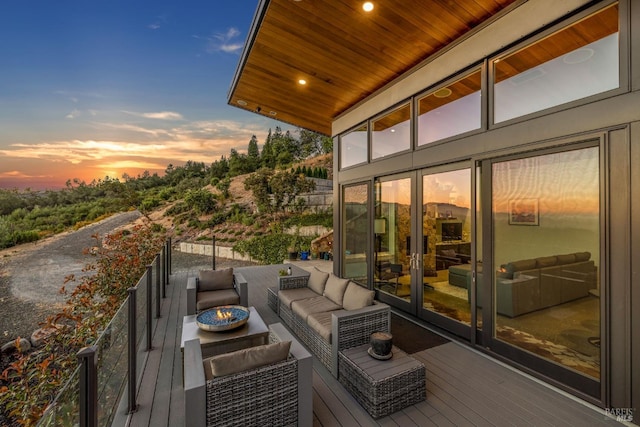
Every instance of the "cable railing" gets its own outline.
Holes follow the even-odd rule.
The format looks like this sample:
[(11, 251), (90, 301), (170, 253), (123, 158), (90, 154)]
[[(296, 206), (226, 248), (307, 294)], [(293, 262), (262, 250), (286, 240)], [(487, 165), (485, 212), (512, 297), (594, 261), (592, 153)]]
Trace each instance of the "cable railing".
[(37, 423), (38, 427), (73, 425), (84, 427), (110, 426), (117, 413), (134, 413), (137, 407), (137, 389), (142, 378), (143, 369), (149, 353), (152, 349), (152, 335), (160, 315), (161, 299), (166, 297), (166, 290), (171, 272), (171, 240), (169, 239), (135, 285), (128, 289), (128, 296), (93, 345), (81, 349), (77, 355), (79, 365)]

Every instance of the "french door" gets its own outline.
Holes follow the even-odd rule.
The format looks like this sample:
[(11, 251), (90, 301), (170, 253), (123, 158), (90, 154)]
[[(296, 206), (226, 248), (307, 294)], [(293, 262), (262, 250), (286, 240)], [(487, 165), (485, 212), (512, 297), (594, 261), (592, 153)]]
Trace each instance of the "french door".
[(465, 164), (440, 168), (434, 168), (377, 179), (375, 183), (374, 256), (374, 284), (380, 299), (407, 312), (439, 326), (456, 335), (470, 339), (472, 319), (470, 307), (473, 271), (471, 267), (473, 259), (472, 208), (472, 176), (470, 167)]

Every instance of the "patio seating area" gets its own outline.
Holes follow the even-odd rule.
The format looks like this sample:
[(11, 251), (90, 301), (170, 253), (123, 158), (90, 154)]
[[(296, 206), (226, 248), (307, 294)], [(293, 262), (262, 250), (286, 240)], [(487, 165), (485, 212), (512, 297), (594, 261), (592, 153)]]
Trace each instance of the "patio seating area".
[[(617, 425), (616, 421), (606, 417), (603, 410), (587, 405), (566, 394), (528, 377), (456, 342), (451, 342), (410, 355), (426, 367), (426, 400), (420, 402), (378, 419), (374, 419), (316, 357), (313, 357), (312, 384), (313, 426), (384, 426), (545, 425), (569, 424), (576, 425)], [(187, 312), (187, 279), (198, 274), (197, 268), (187, 271), (174, 272), (166, 291), (166, 298), (162, 300), (162, 313), (153, 335), (153, 348), (148, 354), (143, 368), (144, 372), (138, 388), (138, 410), (132, 414), (118, 413), (113, 425), (142, 426), (185, 426), (185, 395), (183, 376), (183, 355), (181, 349), (183, 319)], [(247, 282), (249, 306), (254, 307), (266, 325), (278, 324), (281, 320), (268, 304), (267, 288), (277, 285), (279, 271), (283, 265), (236, 268)], [(293, 265), (294, 273), (305, 273), (298, 265)], [(325, 271), (331, 271), (331, 262), (326, 262)]]

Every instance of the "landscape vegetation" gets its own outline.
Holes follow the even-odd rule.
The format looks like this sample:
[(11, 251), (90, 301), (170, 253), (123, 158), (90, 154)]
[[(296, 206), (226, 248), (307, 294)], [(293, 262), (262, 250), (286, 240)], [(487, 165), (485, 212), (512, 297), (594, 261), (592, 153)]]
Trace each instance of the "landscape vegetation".
[(97, 221), (116, 213), (136, 209), (146, 217), (145, 225), (138, 225), (101, 238), (97, 236), (95, 259), (86, 269), (93, 273), (78, 279), (66, 293), (68, 301), (61, 311), (45, 320), (43, 327), (51, 333), (42, 345), (23, 352), (19, 338), (14, 353), (8, 358), (3, 355), (0, 377), (0, 424), (34, 425), (75, 368), (77, 350), (94, 342), (127, 296), (127, 289), (139, 279), (168, 236), (176, 240), (209, 240), (215, 234), (217, 244), (233, 246), (236, 251), (251, 255), (253, 260), (265, 264), (282, 262), (291, 249), (308, 249), (314, 236), (305, 237), (285, 232), (306, 225), (332, 226), (332, 210), (309, 211), (300, 195), (314, 191), (315, 183), (307, 178), (332, 179), (332, 139), (300, 129), (297, 138), (276, 128), (274, 132), (270, 131), (260, 150), (255, 136), (249, 141), (246, 154), (232, 149), (228, 157), (223, 156), (209, 164), (191, 161), (182, 166), (168, 165), (164, 176), (146, 173), (136, 177), (106, 178), (88, 183), (75, 179), (67, 181), (65, 189), (44, 191), (0, 189), (0, 249), (31, 242)]

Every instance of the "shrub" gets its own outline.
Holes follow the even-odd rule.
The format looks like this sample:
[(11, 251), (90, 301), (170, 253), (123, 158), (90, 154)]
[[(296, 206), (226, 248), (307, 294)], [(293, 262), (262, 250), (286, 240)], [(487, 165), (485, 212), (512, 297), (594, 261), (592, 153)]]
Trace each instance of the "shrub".
[(288, 247), (291, 246), (294, 240), (297, 239), (301, 248), (309, 248), (312, 238), (310, 237), (302, 237), (279, 233), (275, 234), (271, 234), (258, 236), (238, 242), (232, 249), (244, 255), (249, 255), (253, 259), (263, 264), (281, 264), (288, 254)]
[[(62, 288), (61, 292), (68, 296), (65, 307), (57, 314), (48, 318), (43, 326), (57, 330), (46, 341), (44, 346), (28, 354), (21, 354), (2, 374), (2, 380), (7, 384), (0, 389), (0, 403), (11, 417), (23, 425), (33, 426), (77, 367), (76, 353), (82, 348), (95, 342), (127, 297), (127, 289), (137, 283), (162, 246), (163, 237), (152, 232), (150, 227), (137, 226), (132, 233), (119, 232), (105, 237), (101, 242), (97, 236), (99, 251), (94, 255), (97, 261), (86, 266), (84, 270), (95, 274), (83, 276), (73, 291), (69, 294)], [(65, 282), (76, 281), (72, 275)]]
[(197, 214), (207, 214), (213, 212), (216, 206), (216, 201), (214, 195), (210, 192), (204, 189), (199, 189), (195, 190), (189, 190), (186, 194), (184, 200), (187, 205), (191, 206)]

